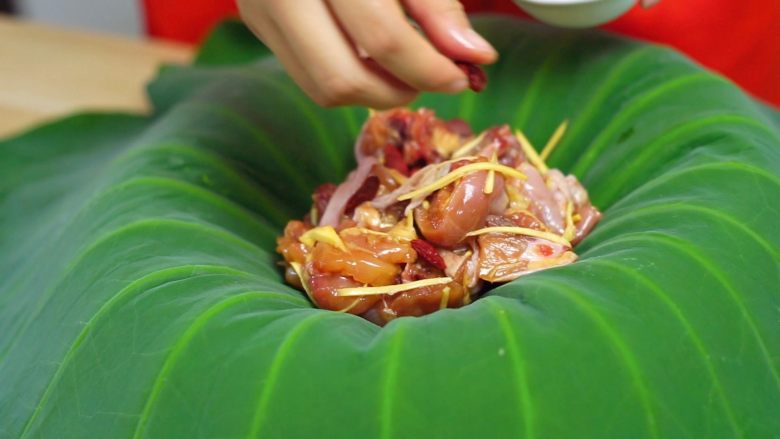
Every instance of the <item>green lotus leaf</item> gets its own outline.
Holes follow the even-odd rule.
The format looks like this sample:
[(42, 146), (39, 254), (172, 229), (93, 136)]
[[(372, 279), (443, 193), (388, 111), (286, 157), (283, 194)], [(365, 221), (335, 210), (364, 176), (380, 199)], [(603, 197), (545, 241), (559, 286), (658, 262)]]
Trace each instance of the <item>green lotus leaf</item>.
[(164, 69), (150, 88), (157, 110), (153, 117), (101, 114), (76, 115), (0, 143), (0, 436), (75, 438), (138, 437), (540, 437), (771, 437), (780, 433), (780, 138), (776, 114), (753, 101), (727, 80), (704, 70), (672, 50), (599, 33), (558, 31), (504, 18), (485, 17), (477, 24), (502, 52), (501, 61), (489, 68), (490, 84), (483, 94), (423, 95), (415, 105), (432, 107), (443, 117), (462, 117), (479, 129), (504, 122), (523, 129), (538, 147), (565, 118), (572, 126), (550, 159), (551, 164), (580, 177), (605, 215), (603, 221), (578, 249), (581, 259), (575, 264), (529, 275), (494, 290), (471, 305), (418, 318), (400, 318), (382, 329), (356, 316), (314, 309), (301, 293), (285, 286), (276, 265), (273, 240), (286, 220), (304, 213), (315, 184), (342, 179), (352, 166), (351, 147), (366, 112), (360, 109), (321, 109), (310, 102), (245, 30), (231, 23), (206, 44), (196, 66)]

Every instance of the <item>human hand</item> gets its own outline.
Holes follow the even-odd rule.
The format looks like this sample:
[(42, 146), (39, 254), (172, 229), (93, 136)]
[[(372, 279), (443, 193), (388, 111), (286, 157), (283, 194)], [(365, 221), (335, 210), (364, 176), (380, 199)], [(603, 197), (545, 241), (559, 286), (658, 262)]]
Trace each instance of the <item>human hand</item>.
[[(494, 62), (498, 56), (492, 46), (472, 29), (460, 3), (455, 0), (238, 0), (239, 9), (246, 24), (275, 54), (293, 79), (314, 101), (323, 106), (358, 104), (380, 109), (407, 104), (421, 91), (456, 93), (468, 87), (466, 75), (452, 60), (483, 64)], [(427, 39), (417, 31), (407, 19), (406, 13), (419, 24)]]

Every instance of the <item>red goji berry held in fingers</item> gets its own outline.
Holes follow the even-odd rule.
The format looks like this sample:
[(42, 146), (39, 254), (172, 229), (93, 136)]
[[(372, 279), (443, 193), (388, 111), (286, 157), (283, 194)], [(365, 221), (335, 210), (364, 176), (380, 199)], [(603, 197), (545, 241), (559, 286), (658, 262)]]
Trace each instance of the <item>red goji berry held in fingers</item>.
[(476, 92), (482, 91), (487, 86), (487, 76), (484, 70), (479, 66), (472, 63), (456, 61), (455, 63), (466, 75), (468, 79), (470, 89)]

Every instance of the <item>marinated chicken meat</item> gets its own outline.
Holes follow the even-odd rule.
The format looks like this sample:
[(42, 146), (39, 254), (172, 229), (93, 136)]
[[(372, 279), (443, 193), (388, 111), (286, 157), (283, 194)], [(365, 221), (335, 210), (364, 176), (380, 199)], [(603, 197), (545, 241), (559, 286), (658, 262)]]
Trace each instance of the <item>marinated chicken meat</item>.
[(303, 219), (290, 221), (278, 241), (277, 251), (283, 256), (287, 283), (305, 290), (312, 302), (320, 308), (357, 314), (381, 326), (398, 317), (425, 315), (444, 308), (457, 308), (469, 303), (491, 284), (508, 282), (535, 271), (570, 264), (578, 258), (572, 249), (594, 228), (602, 215), (589, 201), (588, 194), (575, 177), (547, 167), (544, 159), (564, 132), (565, 124), (557, 131), (540, 156), (520, 131), (512, 132), (507, 125), (493, 127), (475, 136), (462, 120), (439, 120), (431, 110), (402, 108), (370, 114), (354, 147), (358, 166), (341, 185), (323, 184), (314, 191), (311, 210)]

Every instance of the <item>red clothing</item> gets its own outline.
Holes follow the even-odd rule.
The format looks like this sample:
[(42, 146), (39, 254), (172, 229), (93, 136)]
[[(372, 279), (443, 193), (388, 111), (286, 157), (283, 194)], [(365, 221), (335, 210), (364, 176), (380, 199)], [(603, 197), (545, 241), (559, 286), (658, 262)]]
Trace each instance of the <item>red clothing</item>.
[[(751, 93), (772, 104), (780, 107), (780, 0), (664, 0), (650, 10), (636, 7), (620, 18), (604, 27), (615, 32), (654, 42), (670, 45), (687, 54), (702, 64), (729, 77)], [(218, 19), (237, 13), (233, 0), (144, 0), (149, 34), (154, 36), (196, 43)], [(461, 0), (468, 12), (499, 12), (523, 16), (522, 11), (509, 0)]]

